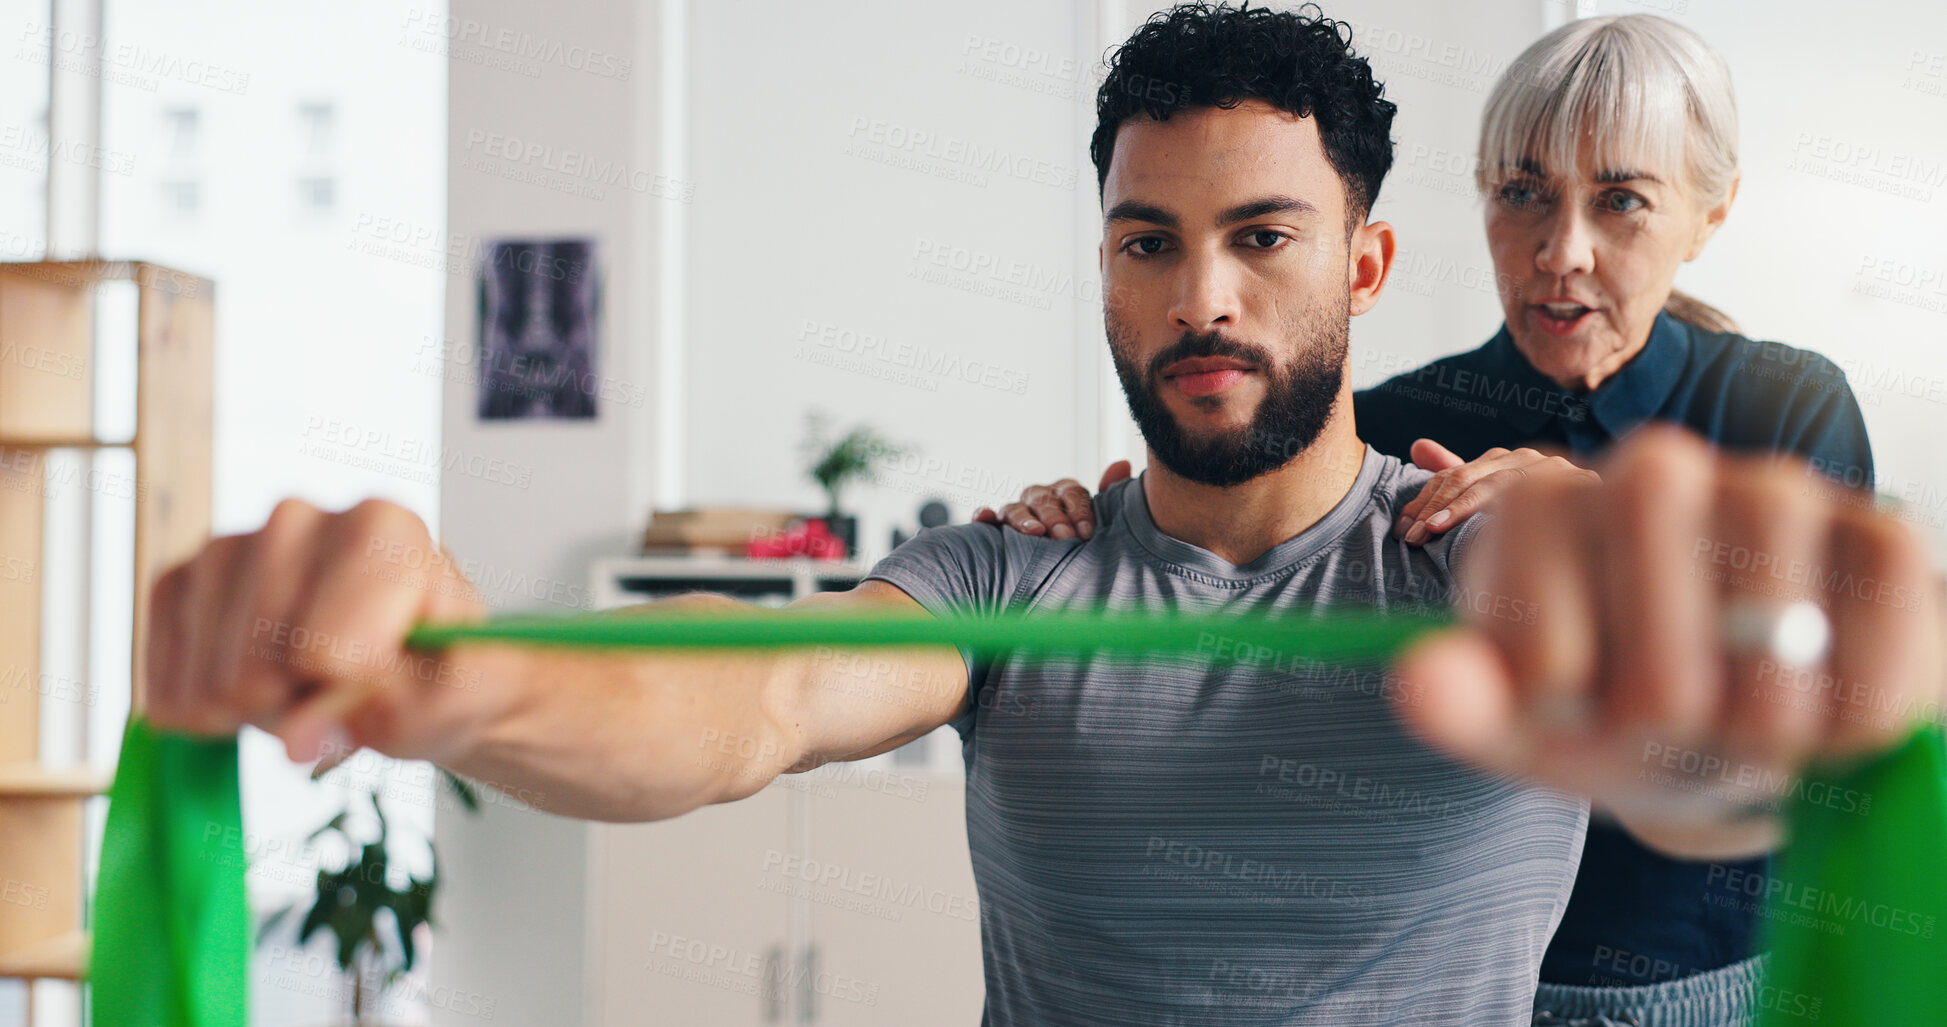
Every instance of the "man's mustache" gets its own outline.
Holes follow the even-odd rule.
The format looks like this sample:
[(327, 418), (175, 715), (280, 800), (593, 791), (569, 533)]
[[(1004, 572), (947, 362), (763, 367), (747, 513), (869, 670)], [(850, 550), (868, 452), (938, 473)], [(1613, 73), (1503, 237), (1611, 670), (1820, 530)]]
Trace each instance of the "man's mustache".
[(1274, 365), (1268, 353), (1255, 345), (1227, 338), (1216, 332), (1186, 333), (1175, 342), (1152, 357), (1147, 364), (1147, 375), (1152, 384), (1161, 379), (1161, 370), (1181, 360), (1205, 357), (1228, 357), (1249, 362), (1260, 369), (1268, 370)]

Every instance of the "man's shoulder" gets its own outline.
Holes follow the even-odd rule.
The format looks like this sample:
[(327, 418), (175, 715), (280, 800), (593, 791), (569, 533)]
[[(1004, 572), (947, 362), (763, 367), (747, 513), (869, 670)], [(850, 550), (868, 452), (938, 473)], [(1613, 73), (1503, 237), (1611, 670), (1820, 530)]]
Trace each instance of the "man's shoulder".
[(1079, 539), (1055, 540), (985, 523), (966, 523), (926, 528), (875, 564), (867, 576), (893, 583), (930, 609), (968, 613), (997, 611), (1015, 598), (1021, 583), (1039, 566), (1055, 559), (1082, 544)]
[(1375, 450), (1370, 457), (1377, 462), (1377, 472), (1369, 502), (1372, 531), (1387, 545), (1398, 548), (1402, 555), (1399, 571), (1409, 576), (1427, 572), (1444, 581), (1451, 581), (1461, 554), (1491, 514), (1485, 512), (1476, 514), (1444, 534), (1429, 539), (1424, 545), (1414, 546), (1392, 537), (1391, 528), (1403, 508), (1414, 499), (1433, 476), (1432, 472)]
[(1403, 507), (1413, 499), (1432, 476), (1432, 472), (1420, 468), (1374, 446), (1368, 446), (1372, 450), (1367, 458), (1376, 462), (1376, 471), (1370, 501), (1373, 507), (1373, 516), (1396, 518)]

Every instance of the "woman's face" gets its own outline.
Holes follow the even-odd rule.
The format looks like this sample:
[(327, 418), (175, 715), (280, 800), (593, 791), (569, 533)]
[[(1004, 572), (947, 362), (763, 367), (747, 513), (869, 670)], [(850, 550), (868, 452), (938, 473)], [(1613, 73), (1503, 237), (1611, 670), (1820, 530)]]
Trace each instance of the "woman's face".
[(1581, 167), (1562, 175), (1531, 161), (1492, 187), (1486, 199), (1486, 229), (1506, 321), (1516, 347), (1539, 372), (1574, 392), (1592, 390), (1644, 347), (1656, 315), (1667, 300), (1678, 265), (1695, 257), (1728, 212), (1732, 196), (1708, 210), (1694, 197), (1677, 172), (1664, 168), (1594, 167), (1592, 146), (1584, 145)]

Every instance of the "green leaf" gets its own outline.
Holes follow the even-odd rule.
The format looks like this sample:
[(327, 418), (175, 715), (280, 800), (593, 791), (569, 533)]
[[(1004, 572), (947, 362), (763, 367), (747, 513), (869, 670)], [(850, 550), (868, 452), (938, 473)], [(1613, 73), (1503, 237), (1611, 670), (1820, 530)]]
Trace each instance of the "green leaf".
[(400, 916), (395, 908), (395, 924), (398, 934), (402, 956), (402, 969), (409, 972), (413, 967), (415, 956), (415, 947), (413, 939), (416, 923), (409, 925), (405, 917)]
[(326, 890), (321, 882), (317, 899), (306, 915), (300, 927), (297, 937), (298, 946), (303, 946), (318, 929), (324, 926), (334, 910), (336, 889)]

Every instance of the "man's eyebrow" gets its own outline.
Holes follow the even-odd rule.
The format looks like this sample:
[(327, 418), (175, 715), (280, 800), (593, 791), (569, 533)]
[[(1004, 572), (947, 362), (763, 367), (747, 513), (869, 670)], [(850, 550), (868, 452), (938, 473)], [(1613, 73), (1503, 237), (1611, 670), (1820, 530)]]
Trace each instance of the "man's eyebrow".
[(1105, 222), (1112, 223), (1119, 221), (1137, 221), (1151, 223), (1174, 229), (1179, 228), (1179, 220), (1172, 212), (1153, 204), (1137, 201), (1122, 201), (1109, 210), (1105, 215)]
[(1312, 218), (1318, 215), (1316, 207), (1307, 201), (1289, 196), (1277, 195), (1233, 206), (1220, 214), (1217, 223), (1221, 226), (1257, 219), (1276, 214), (1293, 214)]
[[(1318, 216), (1317, 208), (1307, 201), (1283, 195), (1275, 195), (1237, 205), (1220, 212), (1216, 224), (1223, 226), (1276, 214), (1294, 214), (1309, 217)], [(1105, 214), (1105, 222), (1137, 221), (1155, 224), (1172, 229), (1180, 228), (1180, 219), (1172, 212), (1154, 204), (1134, 200), (1119, 202)]]

